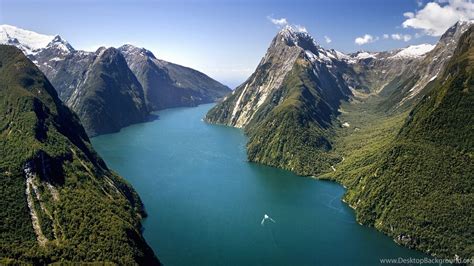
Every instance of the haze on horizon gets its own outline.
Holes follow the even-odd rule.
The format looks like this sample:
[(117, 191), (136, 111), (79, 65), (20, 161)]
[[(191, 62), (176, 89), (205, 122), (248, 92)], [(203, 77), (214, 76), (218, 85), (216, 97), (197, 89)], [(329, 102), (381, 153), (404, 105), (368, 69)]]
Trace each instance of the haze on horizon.
[(360, 50), (377, 51), (406, 47), (410, 45), (426, 43), (434, 44), (446, 29), (460, 19), (474, 19), (474, 2), (470, 0), (413, 0), (401, 1), (397, 0), (377, 1), (372, 0), (354, 1), (345, 0), (291, 1), (228, 1), (206, 0), (153, 1), (109, 0), (101, 1), (79, 0), (68, 1), (50, 0), (45, 1), (31, 0), (0, 0), (0, 24), (7, 24), (44, 34), (59, 34), (76, 48), (91, 51), (101, 46), (118, 46), (128, 43), (149, 49), (159, 58), (193, 68), (203, 72), (232, 88), (243, 82), (254, 70), (277, 31), (286, 25), (291, 25), (308, 31), (322, 46), (348, 53)]

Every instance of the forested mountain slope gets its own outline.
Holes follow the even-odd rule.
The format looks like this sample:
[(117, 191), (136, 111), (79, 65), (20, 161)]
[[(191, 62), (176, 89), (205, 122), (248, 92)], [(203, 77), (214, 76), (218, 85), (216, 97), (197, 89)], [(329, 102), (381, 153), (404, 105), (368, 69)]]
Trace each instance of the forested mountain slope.
[(54, 88), (40, 70), (18, 49), (12, 46), (0, 45), (0, 177), (1, 181), (0, 218), (0, 264), (11, 263), (32, 263), (43, 264), (62, 261), (76, 262), (105, 262), (130, 265), (137, 264), (158, 264), (159, 262), (141, 235), (141, 220), (144, 214), (142, 204), (137, 194), (122, 178), (110, 171), (102, 160), (92, 148), (85, 131), (76, 115), (60, 101)]
[[(347, 186), (348, 190), (345, 199), (356, 211), (358, 220), (362, 223), (372, 225), (393, 237), (398, 243), (422, 250), (436, 256), (452, 258), (457, 257), (468, 259), (474, 254), (474, 238), (473, 233), (474, 223), (472, 218), (474, 195), (474, 80), (474, 29), (472, 26), (460, 39), (452, 57), (432, 84), (431, 92), (424, 96), (408, 115), (401, 115), (377, 118), (357, 132), (343, 133), (335, 150), (347, 157), (343, 162), (335, 166), (336, 171), (326, 174), (325, 178), (335, 179)], [(356, 118), (352, 114), (343, 117), (348, 120)]]

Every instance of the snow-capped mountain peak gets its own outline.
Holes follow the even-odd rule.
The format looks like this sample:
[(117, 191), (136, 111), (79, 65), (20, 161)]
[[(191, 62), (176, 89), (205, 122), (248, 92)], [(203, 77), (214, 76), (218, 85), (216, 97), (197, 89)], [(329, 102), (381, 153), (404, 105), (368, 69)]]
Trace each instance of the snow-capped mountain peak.
[(309, 50), (313, 52), (317, 49), (321, 48), (309, 33), (303, 27), (287, 25), (281, 29), (277, 36), (281, 38), (281, 41), (286, 42), (287, 45), (292, 46), (299, 46), (305, 50)]
[(304, 27), (287, 25), (280, 30), (280, 34), (281, 33), (288, 36), (301, 35), (309, 36), (308, 32), (307, 31)]
[(45, 48), (54, 48), (59, 50), (64, 53), (68, 53), (74, 51), (74, 49), (68, 42), (64, 40), (58, 35), (56, 35), (50, 43), (49, 42)]
[(35, 32), (27, 30), (22, 29), (14, 26), (8, 25), (0, 25), (0, 43), (13, 45), (19, 48), (26, 54), (33, 54), (37, 53), (39, 49), (45, 48), (56, 36), (39, 34)]
[(359, 51), (354, 54), (354, 57), (359, 60), (362, 60), (370, 58), (376, 58), (377, 53), (363, 51)]
[(137, 55), (150, 57), (156, 59), (156, 58), (152, 52), (144, 48), (140, 48), (130, 44), (125, 44), (118, 48), (119, 50), (122, 54), (133, 55), (137, 56)]
[(303, 50), (304, 50), (307, 59), (314, 63), (315, 62), (323, 62), (331, 64), (333, 60), (341, 60), (348, 59), (349, 56), (342, 53), (333, 49), (326, 49), (319, 45), (315, 40), (303, 27), (287, 25), (280, 30), (273, 42), (273, 46), (283, 45), (292, 47), (295, 46)]

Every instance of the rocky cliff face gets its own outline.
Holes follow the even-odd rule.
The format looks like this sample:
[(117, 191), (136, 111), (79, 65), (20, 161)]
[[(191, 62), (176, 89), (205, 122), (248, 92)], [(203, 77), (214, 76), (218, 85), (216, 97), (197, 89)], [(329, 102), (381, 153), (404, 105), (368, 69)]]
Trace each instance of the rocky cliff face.
[(76, 115), (60, 101), (54, 88), (41, 71), (16, 48), (11, 46), (0, 45), (0, 145), (0, 179), (2, 183), (0, 187), (1, 198), (0, 255), (2, 263), (25, 264), (47, 264), (61, 261), (73, 263), (86, 262), (99, 262), (132, 265), (141, 264), (160, 264), (141, 234), (141, 218), (144, 214), (141, 201), (133, 189), (120, 177), (110, 171), (102, 160), (93, 150), (85, 131)]
[(229, 88), (219, 83), (202, 73), (195, 70), (158, 59), (148, 50), (130, 45), (125, 45), (119, 48), (119, 49), (126, 59), (129, 66), (143, 87), (147, 105), (150, 110), (156, 110), (173, 107), (184, 106), (195, 106), (199, 104), (214, 102), (221, 98), (230, 92)]
[(256, 122), (262, 118), (261, 112), (269, 113), (268, 106), (275, 107), (285, 99), (287, 91), (282, 91), (283, 85), (296, 65), (310, 70), (318, 82), (317, 87), (318, 92), (329, 102), (334, 103), (334, 99), (339, 99), (351, 93), (343, 80), (341, 74), (335, 66), (346, 65), (343, 58), (347, 56), (332, 50), (326, 50), (316, 44), (311, 36), (305, 32), (300, 32), (288, 26), (279, 32), (272, 42), (265, 56), (259, 64), (256, 70), (248, 80), (241, 85), (219, 105), (212, 109), (207, 117), (208, 122), (224, 124), (237, 127), (246, 127), (252, 120)]
[(248, 124), (254, 115), (264, 103), (269, 95), (281, 88), (283, 81), (287, 75), (292, 69), (298, 57), (303, 56), (303, 49), (298, 46), (294, 43), (292, 38), (297, 38), (297, 32), (290, 28), (287, 28), (283, 31), (279, 33), (271, 43), (270, 47), (254, 73), (246, 82), (238, 87), (230, 96), (225, 99), (225, 106), (216, 106), (207, 117), (210, 122), (220, 123), (238, 127), (243, 127)]
[(405, 70), (398, 76), (393, 79), (380, 93), (383, 96), (387, 96), (386, 100), (383, 104), (383, 108), (387, 110), (402, 109), (406, 109), (412, 107), (414, 103), (418, 102), (423, 96), (431, 90), (430, 84), (435, 80), (451, 57), (452, 56), (462, 34), (473, 25), (471, 21), (459, 21), (445, 32), (432, 50), (425, 54), (421, 61)]
[(390, 83), (391, 81), (402, 73), (412, 71), (414, 67), (418, 65), (428, 51), (434, 48), (432, 45), (422, 44), (423, 45), (412, 46), (402, 49), (398, 49), (390, 51), (380, 52), (360, 52), (354, 53), (345, 58), (349, 65), (345, 72), (344, 76), (346, 80), (355, 91), (358, 96), (362, 96), (359, 92), (365, 94), (376, 95)]
[[(66, 43), (64, 46), (53, 42), (46, 46), (46, 48), (40, 49), (37, 54), (28, 56), (40, 69), (48, 78), (55, 87), (61, 100), (66, 101), (70, 98), (74, 91), (79, 90), (85, 78), (85, 74), (90, 66), (97, 56), (96, 53), (80, 51), (75, 50), (66, 42), (61, 39), (57, 35), (57, 39), (61, 40), (61, 43)], [(71, 47), (68, 49), (62, 49), (65, 47)]]

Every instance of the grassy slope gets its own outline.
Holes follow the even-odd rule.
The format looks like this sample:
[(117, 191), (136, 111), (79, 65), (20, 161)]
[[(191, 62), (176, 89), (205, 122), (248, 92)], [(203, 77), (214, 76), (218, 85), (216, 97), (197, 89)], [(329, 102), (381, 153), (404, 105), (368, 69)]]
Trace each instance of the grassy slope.
[[(109, 171), (103, 162), (92, 149), (86, 134), (77, 117), (60, 102), (53, 87), (40, 71), (17, 49), (8, 46), (0, 46), (0, 159), (0, 192), (2, 196), (0, 200), (0, 264), (16, 261), (43, 263), (59, 261), (107, 261), (121, 264), (148, 263), (159, 263), (141, 236), (140, 227), (141, 216), (143, 212), (140, 200), (133, 190), (123, 179)], [(41, 230), (48, 239), (45, 246), (38, 245), (27, 205), (25, 191), (26, 186), (23, 168), (29, 161), (37, 174), (34, 179), (41, 196), (40, 200), (35, 200), (35, 208), (38, 213)], [(58, 190), (59, 199), (55, 200), (52, 193), (47, 186), (48, 182)], [(41, 203), (46, 210), (40, 208)]]
[(473, 104), (474, 100), (473, 67), (474, 52), (472, 40), (473, 34), (471, 29), (464, 37), (444, 75), (433, 84), (432, 90), (414, 109), (408, 116), (404, 113), (387, 117), (381, 117), (370, 107), (373, 102), (348, 105), (352, 110), (340, 118), (362, 125), (360, 130), (347, 129), (339, 135), (335, 150), (345, 156), (345, 161), (336, 166), (337, 171), (322, 176), (340, 181), (348, 187), (345, 199), (356, 211), (358, 221), (374, 226), (396, 239), (399, 243), (443, 257), (452, 257), (456, 254), (464, 258), (470, 258), (474, 252), (474, 244), (472, 210), (474, 178), (473, 142), (474, 123)]

